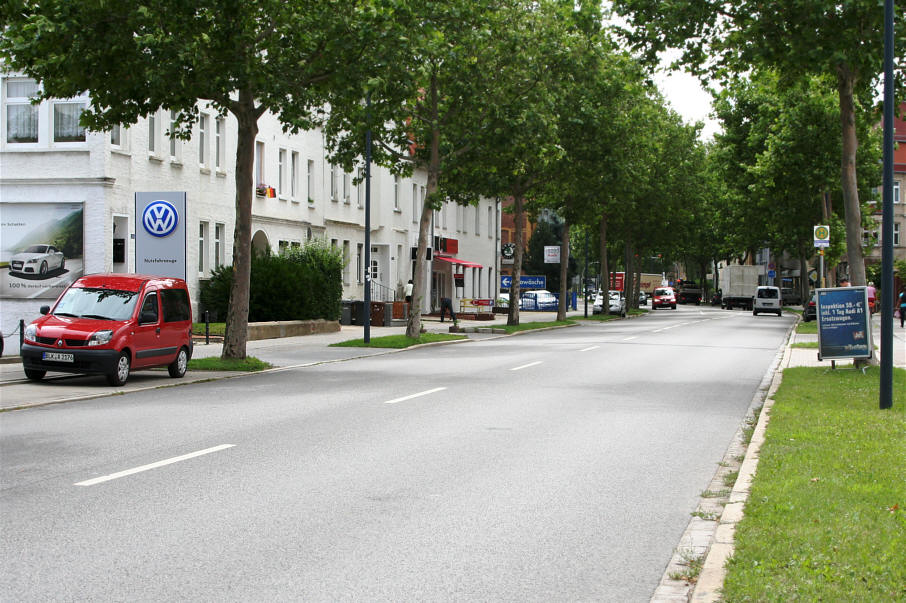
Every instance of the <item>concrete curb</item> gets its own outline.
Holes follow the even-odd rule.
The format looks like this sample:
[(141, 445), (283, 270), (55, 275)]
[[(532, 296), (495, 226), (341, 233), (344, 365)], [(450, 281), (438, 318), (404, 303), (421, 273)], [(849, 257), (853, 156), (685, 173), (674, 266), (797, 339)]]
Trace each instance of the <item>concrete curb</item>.
[(735, 533), (737, 525), (744, 517), (744, 508), (749, 496), (751, 487), (757, 468), (761, 448), (765, 440), (765, 434), (774, 401), (773, 397), (780, 385), (784, 368), (788, 367), (791, 354), (792, 334), (800, 321), (796, 321), (788, 332), (786, 345), (783, 354), (770, 370), (773, 374), (763, 402), (758, 420), (749, 443), (736, 480), (720, 518), (714, 536), (714, 540), (705, 559), (702, 569), (689, 600), (700, 603), (714, 603), (722, 600), (722, 590), (726, 574), (726, 563), (732, 556), (735, 549)]

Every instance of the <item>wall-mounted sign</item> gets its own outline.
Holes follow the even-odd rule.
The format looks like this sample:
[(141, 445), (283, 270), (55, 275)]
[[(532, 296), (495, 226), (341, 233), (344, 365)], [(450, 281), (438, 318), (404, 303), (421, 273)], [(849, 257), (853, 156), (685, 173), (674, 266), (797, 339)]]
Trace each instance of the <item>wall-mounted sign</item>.
[(186, 278), (186, 192), (136, 192), (135, 197), (136, 234), (135, 243), (136, 264), (134, 269), (138, 273), (171, 277)]
[(544, 246), (544, 263), (550, 263), (559, 264), (561, 260), (561, 246)]
[(36, 202), (32, 203), (0, 203), (0, 264), (8, 269), (0, 271), (0, 297), (20, 299), (55, 299), (74, 281), (84, 274), (84, 218), (83, 203), (61, 202)]
[(871, 335), (870, 315), (868, 308), (867, 287), (842, 287), (818, 289), (816, 299), (819, 347), (818, 360), (829, 360), (845, 358), (871, 358), (873, 350)]

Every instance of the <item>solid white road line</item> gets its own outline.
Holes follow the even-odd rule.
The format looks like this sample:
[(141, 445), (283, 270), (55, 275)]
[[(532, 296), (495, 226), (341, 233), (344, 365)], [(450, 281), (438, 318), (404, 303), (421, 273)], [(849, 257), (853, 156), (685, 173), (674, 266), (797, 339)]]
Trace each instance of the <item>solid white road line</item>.
[(578, 351), (582, 352), (585, 352), (594, 350), (599, 348), (599, 346), (595, 345), (596, 346), (591, 346), (587, 348)]
[(638, 334), (637, 336), (633, 336), (629, 337), (623, 339), (623, 341), (628, 341), (633, 340), (639, 337)]
[(230, 448), (236, 446), (232, 444), (226, 444), (218, 446), (145, 465), (76, 483), (75, 486), (90, 486), (138, 473), (208, 454)]
[(386, 404), (393, 404), (405, 401), (430, 394), (447, 389), (446, 387), (440, 387), (428, 390), (414, 394), (383, 402)]
[(536, 361), (531, 363), (530, 363), (509, 369), (509, 370), (514, 371), (520, 370), (541, 364), (543, 362), (541, 361)]

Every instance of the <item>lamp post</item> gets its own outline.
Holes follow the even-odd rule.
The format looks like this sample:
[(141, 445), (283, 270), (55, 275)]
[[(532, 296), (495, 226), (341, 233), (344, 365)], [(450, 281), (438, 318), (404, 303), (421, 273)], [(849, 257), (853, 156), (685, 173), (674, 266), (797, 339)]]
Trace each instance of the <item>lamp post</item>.
[[(365, 286), (364, 297), (365, 310), (363, 339), (366, 344), (370, 343), (371, 266), (370, 249), (370, 179), (372, 135), (369, 123), (366, 131), (365, 146), (365, 236), (364, 240), (365, 254), (365, 277), (364, 282)], [(370, 91), (366, 96), (366, 121), (370, 123)]]
[(893, 148), (894, 114), (894, 91), (893, 72), (894, 50), (894, 0), (884, 0), (884, 49), (883, 154), (882, 236), (881, 312), (881, 350), (879, 404), (880, 409), (888, 409), (892, 407), (893, 355), (893, 302), (894, 298), (893, 283)]

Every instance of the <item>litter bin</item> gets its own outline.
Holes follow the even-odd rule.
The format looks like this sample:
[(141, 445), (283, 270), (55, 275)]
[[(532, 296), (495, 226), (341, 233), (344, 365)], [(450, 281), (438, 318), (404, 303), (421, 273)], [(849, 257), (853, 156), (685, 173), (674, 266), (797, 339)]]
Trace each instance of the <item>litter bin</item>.
[(365, 319), (365, 305), (364, 301), (351, 301), (352, 317), (352, 325), (364, 325)]
[(384, 317), (385, 313), (384, 308), (385, 306), (383, 302), (371, 302), (370, 315), (370, 324), (374, 326), (384, 326)]
[(383, 302), (384, 309), (383, 314), (384, 319), (382, 324), (385, 326), (392, 326), (393, 314), (394, 306), (394, 302)]
[(353, 302), (351, 301), (343, 300), (341, 303), (341, 310), (340, 325), (352, 325)]

